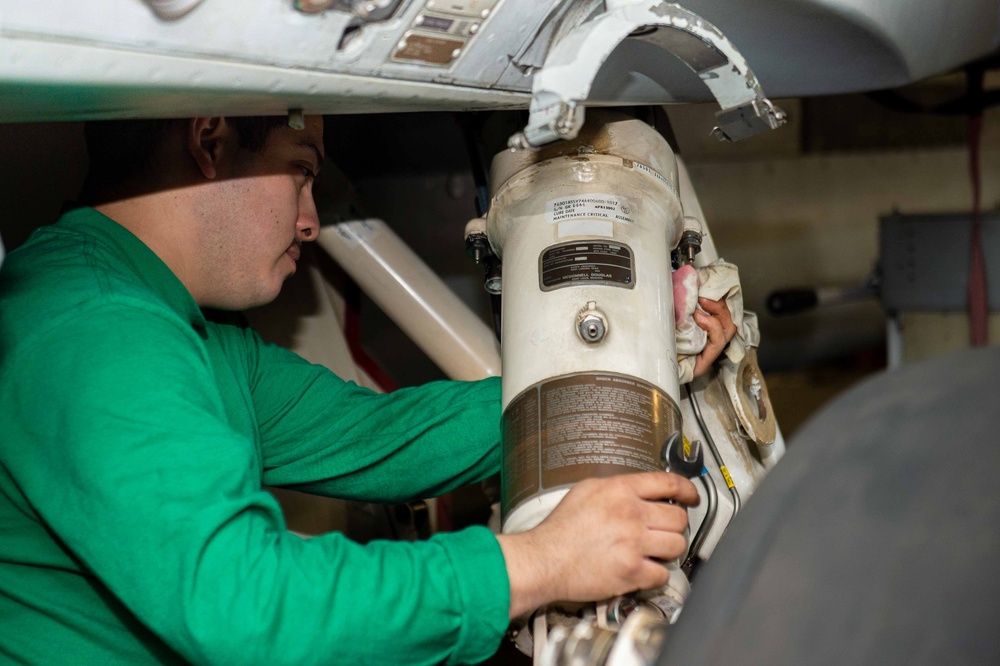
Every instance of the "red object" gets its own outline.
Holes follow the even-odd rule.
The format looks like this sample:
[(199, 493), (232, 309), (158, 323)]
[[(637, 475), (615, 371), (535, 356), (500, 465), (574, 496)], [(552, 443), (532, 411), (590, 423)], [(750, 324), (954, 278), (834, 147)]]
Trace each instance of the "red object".
[(353, 360), (360, 367), (387, 393), (397, 390), (398, 385), (368, 354), (364, 349), (361, 342), (360, 327), (360, 299), (361, 293), (357, 285), (351, 282), (345, 291), (345, 336)]
[(452, 494), (448, 493), (437, 498), (436, 507), (436, 517), (437, 523), (436, 528), (436, 532), (449, 532), (453, 530), (452, 515), (451, 516), (452, 504)]

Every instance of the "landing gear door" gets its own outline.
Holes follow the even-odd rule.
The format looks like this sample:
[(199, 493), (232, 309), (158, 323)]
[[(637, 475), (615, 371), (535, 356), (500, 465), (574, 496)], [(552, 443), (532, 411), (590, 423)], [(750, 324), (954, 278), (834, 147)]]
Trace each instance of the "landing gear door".
[(668, 56), (678, 58), (702, 80), (719, 103), (718, 124), (712, 133), (721, 140), (734, 141), (781, 126), (786, 116), (766, 98), (756, 77), (735, 47), (714, 25), (679, 5), (658, 0), (608, 0), (606, 12), (570, 31), (549, 50), (542, 68), (533, 78), (529, 123), (525, 129), (510, 138), (509, 145), (513, 148), (537, 147), (559, 139), (575, 138), (584, 120), (583, 104), (590, 96), (594, 81), (611, 54), (626, 40), (641, 40), (654, 46)]

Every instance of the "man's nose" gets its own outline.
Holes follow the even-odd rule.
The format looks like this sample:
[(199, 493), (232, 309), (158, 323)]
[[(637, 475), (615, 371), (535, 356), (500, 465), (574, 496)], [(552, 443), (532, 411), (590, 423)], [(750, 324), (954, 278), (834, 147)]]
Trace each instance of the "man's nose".
[(296, 223), (296, 239), (300, 242), (308, 242), (315, 241), (319, 234), (320, 226), (317, 208), (311, 191), (311, 187), (307, 187), (301, 191), (299, 206), (299, 214)]

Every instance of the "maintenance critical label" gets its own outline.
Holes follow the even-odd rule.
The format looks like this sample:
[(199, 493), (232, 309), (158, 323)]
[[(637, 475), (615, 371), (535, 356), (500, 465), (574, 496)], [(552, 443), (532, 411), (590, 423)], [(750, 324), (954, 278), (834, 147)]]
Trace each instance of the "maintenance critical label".
[(502, 511), (505, 518), (524, 501), (548, 490), (567, 486), (587, 478), (663, 469), (661, 453), (664, 442), (681, 430), (681, 413), (675, 401), (659, 388), (639, 378), (613, 373), (579, 373), (550, 379), (531, 386), (509, 404), (502, 417), (503, 493)]
[(634, 223), (635, 207), (627, 200), (618, 196), (607, 194), (589, 194), (551, 200), (546, 203), (546, 221), (551, 224), (567, 220), (586, 218), (606, 219), (629, 224)]
[(539, 257), (539, 278), (541, 291), (546, 291), (582, 283), (592, 284), (598, 283), (632, 289), (634, 285), (634, 271), (633, 254), (630, 248), (622, 243), (588, 241), (590, 242), (571, 242), (549, 247)]

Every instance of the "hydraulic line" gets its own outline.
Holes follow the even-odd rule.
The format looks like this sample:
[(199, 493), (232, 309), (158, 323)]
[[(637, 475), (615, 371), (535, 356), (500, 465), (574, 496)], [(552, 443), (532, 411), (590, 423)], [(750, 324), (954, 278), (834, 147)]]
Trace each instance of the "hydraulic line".
[(735, 485), (730, 479), (726, 468), (719, 451), (712, 437), (704, 420), (699, 404), (691, 387), (689, 383), (685, 387), (694, 413), (700, 429), (711, 452), (714, 459), (725, 478), (734, 502), (733, 518), (737, 515), (741, 508), (741, 499)]
[(695, 535), (692, 539), (688, 555), (681, 567), (689, 576), (699, 552), (715, 521), (718, 507), (718, 495), (714, 481), (706, 469), (699, 478), (706, 490), (707, 499), (706, 514)]

